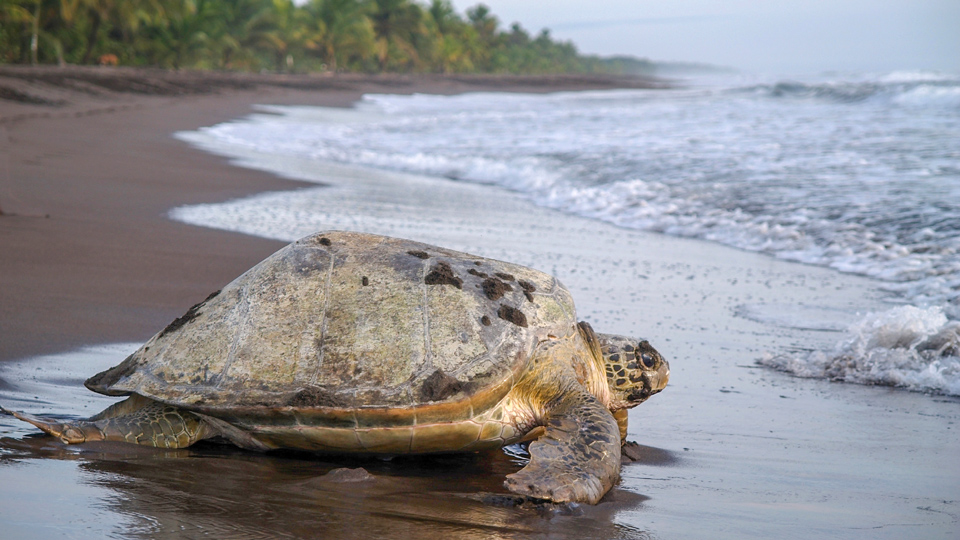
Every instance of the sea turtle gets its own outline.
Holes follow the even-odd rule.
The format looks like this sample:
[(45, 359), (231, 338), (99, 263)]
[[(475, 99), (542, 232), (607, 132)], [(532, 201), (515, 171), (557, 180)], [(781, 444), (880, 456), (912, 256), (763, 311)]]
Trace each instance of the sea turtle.
[(69, 443), (110, 439), (164, 448), (181, 448), (215, 436), (250, 450), (295, 449), (318, 452), (383, 455), (476, 451), (540, 437), (529, 445), (530, 461), (523, 469), (506, 477), (505, 486), (515, 493), (540, 499), (596, 503), (619, 478), (622, 442), (626, 434), (627, 410), (665, 388), (670, 366), (647, 341), (595, 333), (587, 323), (577, 321), (570, 292), (553, 277), (533, 269), (402, 239), (333, 230), (308, 236), (281, 249), (173, 321), (120, 364), (85, 381), (86, 387), (101, 394), (129, 397), (85, 421), (64, 421), (5, 411)]

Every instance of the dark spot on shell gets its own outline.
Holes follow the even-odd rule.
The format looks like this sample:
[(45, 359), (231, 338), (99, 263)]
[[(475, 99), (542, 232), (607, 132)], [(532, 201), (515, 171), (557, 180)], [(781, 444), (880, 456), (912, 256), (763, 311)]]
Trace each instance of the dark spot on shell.
[(438, 369), (426, 379), (420, 389), (420, 398), (422, 402), (440, 401), (463, 390), (463, 384), (455, 378), (444, 373), (441, 369)]
[(456, 276), (448, 263), (441, 261), (432, 267), (430, 272), (424, 277), (424, 282), (429, 285), (452, 285), (459, 289), (462, 289), (462, 279)]
[(526, 297), (529, 301), (533, 301), (533, 297), (532, 293), (536, 291), (536, 287), (530, 282), (525, 280), (519, 280), (518, 283), (523, 290)]
[(627, 363), (626, 368), (632, 370), (640, 369), (639, 368), (638, 364), (634, 361), (630, 361), (632, 362)]
[(333, 393), (318, 387), (308, 387), (301, 390), (288, 400), (287, 405), (294, 407), (345, 407), (346, 403), (340, 398)]
[(513, 289), (510, 285), (494, 278), (487, 278), (482, 283), (482, 288), (485, 295), (491, 300), (497, 300), (504, 296), (505, 292), (512, 291)]
[(623, 368), (619, 368), (617, 372), (617, 375), (620, 377), (626, 377), (626, 373), (624, 369)]
[(487, 274), (472, 268), (468, 270), (468, 273), (477, 276), (481, 278), (485, 278), (489, 276)]
[(473, 263), (477, 266), (481, 266), (482, 264), (482, 262), (480, 261), (476, 261)]
[(617, 387), (621, 387), (625, 385), (626, 383), (626, 379), (621, 378), (617, 378), (619, 379), (616, 379), (615, 384)]
[(481, 323), (485, 326), (489, 326), (491, 325), (491, 321), (489, 317), (485, 315), (481, 317)]
[(218, 290), (209, 295), (206, 299), (199, 303), (194, 305), (183, 315), (177, 318), (169, 324), (163, 329), (158, 337), (161, 337), (177, 330), (195, 318), (200, 314), (200, 308), (204, 306), (207, 302), (217, 296), (222, 291)]
[(514, 281), (515, 277), (509, 273), (497, 272), (495, 275), (501, 279), (505, 281)]
[(318, 242), (322, 245), (325, 246), (329, 246), (333, 243), (327, 238), (324, 237), (320, 238)]
[(368, 286), (369, 284), (369, 280), (367, 276), (363, 276), (361, 280), (362, 285), (364, 286)]
[(412, 250), (407, 252), (409, 254), (415, 257), (422, 259), (427, 259), (431, 256), (425, 252), (416, 250)]
[(498, 314), (499, 317), (520, 327), (526, 327), (528, 326), (526, 318), (523, 312), (516, 308), (504, 304), (499, 307)]
[(619, 354), (613, 354), (609, 356), (609, 360), (613, 361), (615, 362), (620, 360)]
[(626, 345), (622, 348), (627, 352), (632, 352), (634, 349), (635, 348), (631, 345)]

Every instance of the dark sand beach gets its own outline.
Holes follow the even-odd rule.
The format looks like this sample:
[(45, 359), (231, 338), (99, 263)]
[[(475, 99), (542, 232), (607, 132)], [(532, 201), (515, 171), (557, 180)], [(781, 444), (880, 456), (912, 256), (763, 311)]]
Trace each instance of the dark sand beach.
[[(603, 332), (645, 335), (672, 362), (668, 389), (630, 413), (630, 438), (640, 443), (641, 459), (624, 467), (620, 484), (596, 507), (515, 506), (489, 494), (503, 494), (502, 477), (518, 468), (524, 456), (505, 453), (373, 461), (340, 460), (293, 454), (262, 455), (209, 445), (169, 453), (107, 444), (67, 447), (6, 416), (0, 419), (0, 536), (12, 538), (288, 537), (293, 538), (956, 538), (960, 532), (959, 402), (956, 398), (792, 377), (754, 364), (764, 352), (829, 347), (838, 336), (797, 323), (777, 324), (736, 316), (743, 304), (777, 316), (800, 304), (854, 312), (883, 309), (882, 292), (872, 280), (698, 241), (635, 231), (538, 207), (506, 190), (433, 178), (287, 160), (267, 166), (272, 156), (204, 153), (171, 135), (247, 115), (255, 104), (348, 106), (365, 93), (454, 93), (477, 90), (541, 91), (641, 87), (651, 81), (581, 79), (307, 78), (217, 76), (207, 81), (195, 74), (83, 70), (73, 82), (56, 79), (60, 71), (4, 70), (0, 74), (0, 103), (0, 209), (0, 404), (34, 413), (91, 415), (113, 401), (83, 389), (83, 378), (115, 363), (172, 319), (290, 240), (320, 226), (403, 236), (536, 267), (558, 276), (573, 292), (579, 316)], [(229, 202), (231, 210), (250, 215), (248, 234), (291, 200), (290, 189), (300, 198), (322, 196), (331, 208), (323, 223), (305, 222), (276, 240), (186, 224), (167, 217), (171, 208)], [(354, 482), (323, 476), (331, 469), (362, 466), (375, 476)]]

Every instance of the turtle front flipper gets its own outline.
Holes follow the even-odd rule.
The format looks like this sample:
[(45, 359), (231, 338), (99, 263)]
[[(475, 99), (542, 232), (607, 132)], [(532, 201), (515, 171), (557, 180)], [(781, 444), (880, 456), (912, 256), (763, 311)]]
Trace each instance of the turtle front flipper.
[(0, 408), (0, 412), (6, 413), (35, 426), (45, 432), (58, 438), (67, 445), (95, 441), (120, 441), (161, 448), (183, 448), (203, 439), (218, 435), (218, 431), (198, 416), (188, 411), (154, 401), (134, 394), (126, 400), (113, 405), (97, 415), (87, 420), (65, 421), (16, 412)]
[(558, 502), (584, 502), (595, 505), (619, 478), (621, 459), (620, 451), (621, 445), (618, 423), (607, 409), (591, 394), (582, 391), (565, 394), (555, 400), (547, 410), (545, 433), (529, 445), (530, 461), (522, 470), (508, 476), (504, 484), (510, 491), (530, 497)]
[(626, 444), (626, 440), (628, 433), (628, 409), (621, 409), (612, 413), (617, 422), (621, 441), (621, 445)]

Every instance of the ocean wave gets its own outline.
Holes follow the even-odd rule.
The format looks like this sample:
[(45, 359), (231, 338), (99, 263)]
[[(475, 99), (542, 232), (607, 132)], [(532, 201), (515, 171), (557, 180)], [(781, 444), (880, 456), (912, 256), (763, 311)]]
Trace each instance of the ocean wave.
[(849, 328), (846, 337), (838, 343), (831, 352), (811, 351), (804, 354), (765, 355), (758, 363), (803, 377), (822, 378), (860, 384), (894, 386), (911, 390), (960, 396), (960, 321), (950, 321), (939, 307), (922, 309), (914, 306), (901, 306), (884, 312), (868, 314)]
[(922, 105), (932, 103), (948, 105), (955, 103), (960, 93), (960, 79), (943, 74), (936, 74), (921, 72), (902, 72), (868, 80), (850, 81), (845, 80), (837, 81), (804, 82), (788, 80), (752, 85), (730, 89), (729, 92), (775, 98), (804, 99), (817, 99), (841, 103), (854, 103), (866, 101), (875, 98), (883, 98), (895, 101), (901, 104), (913, 104)]
[(916, 70), (902, 70), (892, 72), (878, 76), (878, 80), (885, 83), (905, 83), (928, 82), (951, 82), (956, 83), (960, 81), (956, 74), (952, 74), (938, 71)]
[[(960, 78), (909, 72), (856, 80), (734, 84), (718, 89), (568, 93), (543, 96), (480, 93), (451, 96), (366, 95), (354, 117), (299, 107), (272, 107), (269, 114), (204, 130), (227, 144), (278, 155), (290, 155), (501, 186), (522, 193), (538, 204), (632, 228), (705, 239), (790, 260), (866, 275), (889, 283), (888, 290), (917, 305), (943, 305), (949, 316), (960, 319), (960, 209), (948, 201), (960, 200), (960, 148), (947, 143), (960, 137), (958, 110), (941, 106), (960, 90)], [(834, 101), (814, 100), (799, 108), (764, 96), (772, 95), (831, 96)], [(836, 100), (852, 103), (879, 92), (893, 93), (899, 100), (836, 107)]]

